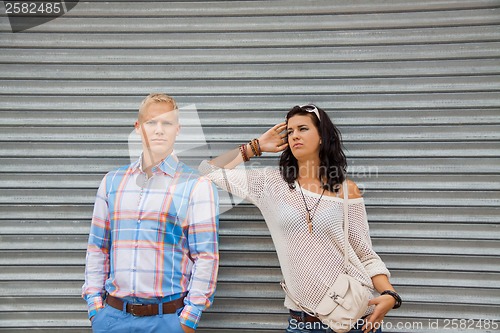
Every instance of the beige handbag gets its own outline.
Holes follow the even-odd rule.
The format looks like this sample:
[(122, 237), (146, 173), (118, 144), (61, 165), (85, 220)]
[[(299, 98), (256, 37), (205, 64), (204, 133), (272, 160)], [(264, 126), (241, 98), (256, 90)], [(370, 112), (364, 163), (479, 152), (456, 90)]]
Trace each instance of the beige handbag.
[(371, 292), (370, 288), (362, 284), (347, 273), (348, 255), (348, 202), (347, 204), (348, 196), (347, 180), (343, 182), (344, 201), (344, 268), (345, 272), (339, 275), (332, 286), (328, 290), (317, 307), (313, 310), (306, 308), (297, 301), (289, 292), (283, 280), (281, 283), (282, 287), (290, 299), (302, 310), (312, 316), (318, 317), (322, 322), (333, 330), (338, 333), (344, 333), (350, 331), (351, 329), (363, 315), (368, 308), (369, 296)]

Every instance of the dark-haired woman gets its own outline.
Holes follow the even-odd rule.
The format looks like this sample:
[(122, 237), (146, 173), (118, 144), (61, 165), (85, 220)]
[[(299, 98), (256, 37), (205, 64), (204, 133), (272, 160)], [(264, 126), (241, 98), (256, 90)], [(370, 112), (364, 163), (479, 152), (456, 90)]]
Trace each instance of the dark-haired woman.
[[(278, 256), (284, 280), (290, 293), (306, 308), (315, 309), (328, 289), (343, 270), (344, 264), (343, 201), (343, 182), (347, 181), (348, 197), (349, 237), (349, 249), (348, 274), (364, 284), (374, 288), (383, 295), (370, 299), (368, 309), (364, 315), (364, 320), (353, 324), (352, 332), (381, 332), (380, 324), (389, 310), (400, 305), (401, 300), (389, 281), (390, 272), (372, 247), (363, 199), (355, 182), (346, 179), (346, 158), (343, 152), (340, 133), (323, 110), (313, 105), (294, 106), (286, 115), (286, 122), (275, 125), (261, 136), (208, 162), (201, 162), (200, 171), (222, 188), (255, 204), (261, 211), (271, 234)], [(319, 319), (304, 312), (288, 295), (285, 299), (285, 305), (290, 311), (287, 333), (319, 333), (334, 332), (327, 326), (322, 324)], [(264, 168), (244, 169), (235, 167), (255, 156), (259, 156), (263, 152), (281, 152), (280, 168)]]

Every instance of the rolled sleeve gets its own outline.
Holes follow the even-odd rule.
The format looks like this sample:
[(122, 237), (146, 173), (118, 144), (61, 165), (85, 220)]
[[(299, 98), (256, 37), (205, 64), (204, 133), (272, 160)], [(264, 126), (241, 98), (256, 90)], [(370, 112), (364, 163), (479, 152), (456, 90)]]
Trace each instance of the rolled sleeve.
[(188, 304), (184, 308), (180, 315), (180, 323), (193, 329), (196, 329), (201, 318), (202, 312), (197, 306), (192, 305)]
[(89, 319), (96, 315), (97, 311), (98, 311), (104, 307), (103, 302), (103, 300), (100, 294), (95, 294), (97, 295), (91, 295), (85, 296), (85, 300), (87, 301), (88, 311), (88, 317)]

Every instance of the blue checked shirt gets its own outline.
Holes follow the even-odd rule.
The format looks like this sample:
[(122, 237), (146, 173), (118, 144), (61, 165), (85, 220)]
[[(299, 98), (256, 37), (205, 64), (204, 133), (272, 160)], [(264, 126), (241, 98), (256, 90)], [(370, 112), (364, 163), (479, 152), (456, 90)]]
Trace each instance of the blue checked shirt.
[(195, 329), (203, 311), (213, 303), (219, 261), (217, 232), (218, 228), (218, 199), (216, 187), (207, 179), (199, 175), (177, 159), (173, 154), (153, 169), (153, 176), (148, 179), (141, 169), (140, 159), (130, 165), (108, 173), (103, 179), (97, 192), (87, 250), (85, 276), (85, 282), (82, 288), (82, 295), (87, 302), (89, 318), (95, 315), (103, 305), (103, 298), (106, 293), (133, 303), (143, 304), (165, 302), (187, 295), (184, 301), (185, 305), (180, 315), (180, 323)]

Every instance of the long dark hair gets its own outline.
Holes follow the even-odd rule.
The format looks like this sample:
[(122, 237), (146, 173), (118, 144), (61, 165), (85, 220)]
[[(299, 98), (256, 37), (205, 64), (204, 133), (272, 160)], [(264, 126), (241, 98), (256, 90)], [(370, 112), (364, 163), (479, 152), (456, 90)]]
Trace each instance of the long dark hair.
[[(347, 163), (342, 144), (341, 133), (331, 120), (324, 110), (313, 105), (300, 106), (296, 105), (286, 114), (286, 123), (292, 117), (296, 115), (303, 115), (308, 116), (313, 120), (313, 124), (318, 130), (321, 140), (319, 155), (320, 163), (320, 170), (319, 175), (325, 188), (332, 192), (337, 192), (341, 183), (346, 179)], [(279, 164), (281, 173), (284, 180), (289, 184), (290, 188), (295, 188), (294, 183), (298, 176), (298, 164), (297, 160), (293, 155), (289, 145), (281, 155)], [(312, 110), (316, 107), (320, 120), (317, 116)]]

